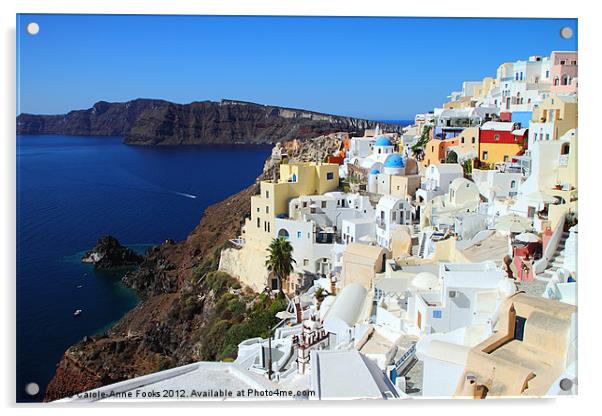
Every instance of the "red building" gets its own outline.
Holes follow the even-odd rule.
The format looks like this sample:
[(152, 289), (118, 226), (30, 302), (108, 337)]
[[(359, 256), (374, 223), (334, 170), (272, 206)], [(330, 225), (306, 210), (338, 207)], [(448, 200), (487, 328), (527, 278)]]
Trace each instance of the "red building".
[(485, 163), (492, 164), (511, 161), (513, 156), (522, 154), (527, 145), (528, 129), (519, 129), (517, 123), (509, 122), (487, 122), (481, 125), (479, 143), (479, 160)]

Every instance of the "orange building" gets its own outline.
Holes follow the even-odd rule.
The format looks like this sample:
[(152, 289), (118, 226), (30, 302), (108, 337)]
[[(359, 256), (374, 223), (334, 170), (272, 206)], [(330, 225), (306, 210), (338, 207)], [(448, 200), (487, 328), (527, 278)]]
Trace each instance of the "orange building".
[[(424, 166), (428, 166), (434, 164), (446, 163), (446, 159), (448, 151), (448, 148), (456, 146), (460, 143), (460, 136), (448, 139), (431, 139), (425, 147), (425, 155), (423, 161)], [(455, 164), (455, 161), (451, 162)]]

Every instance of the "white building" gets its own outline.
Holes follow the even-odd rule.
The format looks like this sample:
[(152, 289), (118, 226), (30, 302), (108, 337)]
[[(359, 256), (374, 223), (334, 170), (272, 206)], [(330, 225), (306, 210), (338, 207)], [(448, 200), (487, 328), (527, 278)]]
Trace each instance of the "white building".
[(362, 218), (344, 219), (342, 223), (341, 231), (343, 243), (346, 244), (365, 241), (367, 242), (376, 240), (375, 230), (376, 224), (374, 217), (370, 217), (368, 218)]
[[(418, 273), (409, 283), (400, 282), (391, 286), (398, 288), (383, 295), (377, 307), (377, 323), (382, 323), (411, 334), (420, 335), (448, 332), (471, 325), (484, 325), (491, 331), (495, 322), (497, 310), (502, 301), (517, 290), (513, 281), (507, 278), (507, 274), (492, 261), (487, 261), (480, 263), (442, 263), (439, 267), (439, 277), (429, 272)], [(383, 292), (387, 292), (386, 279), (379, 284)], [(399, 295), (404, 285), (408, 288), (403, 295)]]
[(376, 207), (375, 213), (376, 225), (376, 243), (385, 248), (390, 248), (391, 236), (394, 229), (401, 225), (410, 225), (412, 222), (412, 208), (410, 204), (407, 200), (389, 195), (381, 197)]
[(323, 322), (323, 328), (329, 335), (331, 348), (335, 349), (347, 346), (356, 338), (356, 325), (364, 319), (369, 312), (368, 297), (367, 290), (360, 283), (352, 283), (345, 286), (335, 297), (334, 301), (325, 314)]
[(479, 192), (475, 183), (463, 177), (453, 179), (446, 194), (435, 197), (423, 207), (421, 222), (423, 226), (430, 225), (439, 226), (440, 224), (453, 225), (457, 215), (476, 211), (479, 206), (480, 200)]
[[(403, 159), (400, 154), (396, 153), (393, 144), (389, 138), (381, 135), (375, 139), (371, 139), (372, 141), (370, 145), (365, 145), (365, 139), (358, 139), (357, 143), (353, 146), (353, 150), (351, 149), (353, 141), (351, 141), (349, 153), (344, 163), (350, 163), (363, 168), (369, 171), (376, 170), (379, 172), (384, 172), (387, 170), (385, 165), (389, 159), (397, 161), (392, 165), (389, 161), (389, 173), (392, 173), (391, 168), (398, 173), (404, 173), (399, 170), (405, 166)], [(401, 166), (398, 165), (401, 160)]]
[(458, 164), (450, 163), (443, 163), (436, 165), (431, 165), (426, 169), (422, 183), (421, 188), (416, 191), (416, 197), (419, 204), (430, 201), (433, 197), (447, 193), (450, 185), (453, 181), (455, 179), (463, 177), (464, 173), (462, 166)]
[(491, 201), (497, 198), (502, 199), (511, 198), (516, 196), (519, 188), (523, 180), (523, 176), (521, 172), (511, 171), (504, 172), (497, 170), (485, 170), (473, 169), (472, 174), (472, 178), (479, 190), (480, 194), (488, 200)]
[(290, 242), (293, 248), (293, 257), (296, 262), (294, 268), (298, 271), (328, 275), (333, 269), (335, 264), (333, 249), (337, 242), (346, 243), (340, 240), (343, 223), (348, 220), (374, 219), (374, 208), (370, 203), (368, 197), (359, 195), (340, 192), (330, 192), (323, 195), (300, 196), (289, 201), (289, 217), (281, 216), (275, 218), (274, 238), (282, 237)]

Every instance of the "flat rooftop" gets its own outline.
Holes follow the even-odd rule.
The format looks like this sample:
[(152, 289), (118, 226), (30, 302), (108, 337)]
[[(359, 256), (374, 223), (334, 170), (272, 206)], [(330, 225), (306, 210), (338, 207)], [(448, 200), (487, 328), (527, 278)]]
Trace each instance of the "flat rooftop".
[[(277, 399), (280, 397), (269, 397), (261, 396), (259, 392), (272, 391), (278, 390), (278, 385), (257, 374), (251, 372), (233, 363), (215, 362), (199, 362), (135, 378), (103, 387), (69, 398), (60, 400), (66, 402), (125, 402), (135, 400), (168, 401), (195, 400), (220, 400)], [(164, 396), (163, 391), (174, 392), (174, 396)], [(244, 392), (244, 396), (240, 397), (239, 392)]]

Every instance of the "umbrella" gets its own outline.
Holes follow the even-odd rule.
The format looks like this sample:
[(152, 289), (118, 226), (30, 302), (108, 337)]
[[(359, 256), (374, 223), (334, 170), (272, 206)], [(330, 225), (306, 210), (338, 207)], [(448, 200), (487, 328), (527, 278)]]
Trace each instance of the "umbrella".
[(369, 243), (377, 241), (375, 239), (375, 238), (369, 235), (366, 235), (359, 238), (359, 241)]
[(494, 228), (499, 231), (513, 233), (524, 233), (526, 230), (531, 228), (531, 221), (528, 219), (515, 214), (510, 214), (501, 217), (495, 222)]
[(282, 320), (287, 319), (289, 319), (295, 317), (296, 315), (290, 312), (284, 310), (279, 312), (275, 315), (276, 317), (277, 318)]
[(528, 194), (527, 197), (528, 200), (539, 203), (555, 203), (558, 201), (555, 197), (545, 194), (542, 192), (533, 192), (535, 193)]
[(498, 231), (502, 232), (515, 233), (524, 233), (527, 229), (525, 226), (519, 223), (505, 223), (501, 224), (496, 224), (494, 228)]
[(538, 236), (532, 233), (526, 232), (524, 232), (516, 236), (516, 240), (523, 242), (530, 243), (539, 242), (539, 240)]

